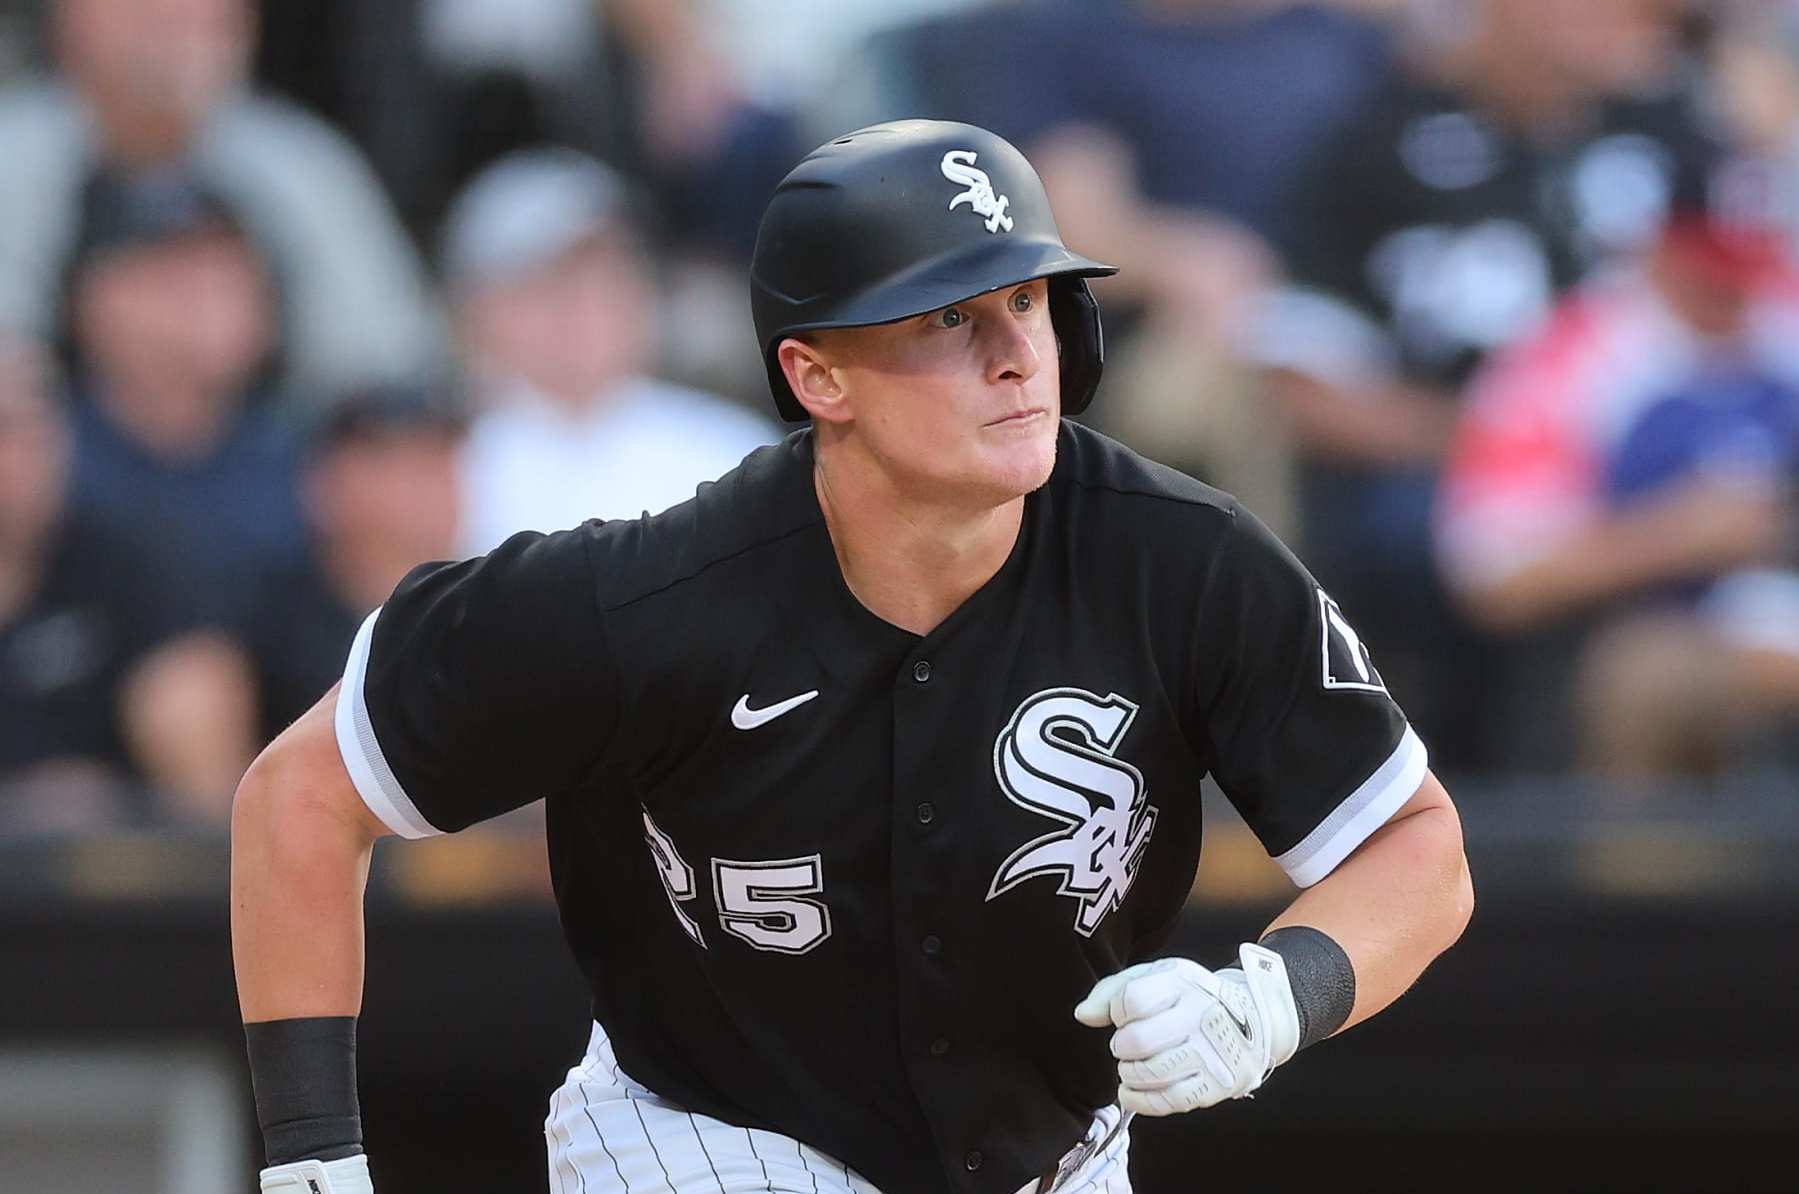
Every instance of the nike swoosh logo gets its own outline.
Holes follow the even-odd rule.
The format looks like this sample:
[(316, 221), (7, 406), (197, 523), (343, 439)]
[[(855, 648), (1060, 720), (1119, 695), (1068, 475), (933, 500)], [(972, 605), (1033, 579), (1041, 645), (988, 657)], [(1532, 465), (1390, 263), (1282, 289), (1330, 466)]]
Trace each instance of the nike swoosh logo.
[(1220, 1005), (1233, 1023), (1239, 1030), (1246, 1040), (1253, 1041), (1254, 1037), (1252, 1028), (1249, 1022), (1240, 1016), (1227, 1004), (1220, 1003)]
[(818, 690), (813, 690), (760, 709), (751, 709), (748, 703), (749, 695), (744, 693), (731, 711), (731, 720), (734, 727), (740, 730), (749, 730), (757, 728), (781, 716), (818, 696)]

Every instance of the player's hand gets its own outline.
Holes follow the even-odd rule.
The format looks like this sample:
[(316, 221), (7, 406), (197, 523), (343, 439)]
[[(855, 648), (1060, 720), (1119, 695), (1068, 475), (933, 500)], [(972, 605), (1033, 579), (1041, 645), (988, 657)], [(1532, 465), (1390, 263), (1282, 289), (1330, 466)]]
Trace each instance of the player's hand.
[(261, 1171), (260, 1186), (262, 1194), (374, 1194), (365, 1154), (357, 1155), (327, 1162), (309, 1159), (266, 1168)]
[(1239, 950), (1240, 966), (1213, 972), (1187, 959), (1173, 958), (1135, 965), (1101, 980), (1075, 1008), (1075, 1019), (1091, 1027), (1116, 1027), (1111, 1043), (1120, 1076), (1119, 1105), (1126, 1111), (1155, 1116), (1183, 1113), (1249, 1094), (1296, 1051), (1299, 1041), (1298, 1015), (1282, 958), (1270, 950), (1246, 942)]

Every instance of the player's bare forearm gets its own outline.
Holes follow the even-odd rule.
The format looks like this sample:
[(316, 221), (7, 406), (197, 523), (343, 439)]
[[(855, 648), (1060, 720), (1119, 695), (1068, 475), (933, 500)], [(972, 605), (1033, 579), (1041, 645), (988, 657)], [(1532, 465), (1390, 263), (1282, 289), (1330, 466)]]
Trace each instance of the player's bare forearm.
[(363, 978), (363, 894), (373, 842), (383, 830), (357, 794), (338, 753), (333, 730), (335, 689), (261, 753), (239, 785), (232, 813), (231, 916), (234, 960), (242, 1018), (248, 1023), (301, 1017), (354, 1016), (359, 1012)]
[(1458, 940), (1472, 912), (1473, 896), (1458, 814), (1440, 782), (1428, 770), (1418, 791), (1397, 814), (1323, 880), (1305, 891), (1267, 928), (1308, 925), (1335, 939), (1350, 959), (1355, 973), (1355, 1002), (1344, 1028), (1376, 1014), (1405, 992), (1433, 960)]

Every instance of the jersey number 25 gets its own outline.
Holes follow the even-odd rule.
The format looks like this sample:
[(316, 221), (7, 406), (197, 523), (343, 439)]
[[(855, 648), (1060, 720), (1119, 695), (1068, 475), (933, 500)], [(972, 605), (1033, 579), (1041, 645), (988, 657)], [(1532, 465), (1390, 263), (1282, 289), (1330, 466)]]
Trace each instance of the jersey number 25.
[[(823, 893), (822, 860), (817, 853), (799, 858), (762, 861), (710, 860), (714, 896), (722, 929), (758, 949), (795, 955), (807, 953), (831, 934), (830, 909), (821, 899), (810, 898)], [(689, 937), (702, 947), (708, 947), (699, 926), (681, 905), (697, 897), (695, 874), (673, 842), (645, 811), (643, 815), (646, 841), (677, 920)]]

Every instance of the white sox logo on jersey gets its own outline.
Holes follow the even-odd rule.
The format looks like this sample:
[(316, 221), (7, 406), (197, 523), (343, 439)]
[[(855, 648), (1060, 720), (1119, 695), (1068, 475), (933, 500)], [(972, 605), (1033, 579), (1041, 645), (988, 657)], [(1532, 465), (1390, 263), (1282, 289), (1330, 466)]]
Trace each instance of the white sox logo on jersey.
[(1157, 810), (1149, 804), (1142, 773), (1115, 755), (1139, 707), (1114, 693), (1103, 698), (1082, 689), (1059, 688), (1036, 693), (1022, 703), (996, 741), (993, 764), (1000, 787), (1015, 804), (1063, 823), (1063, 827), (1030, 841), (1010, 855), (996, 872), (986, 899), (990, 901), (1029, 878), (1054, 875), (1060, 879), (1059, 893), (1080, 901), (1074, 927), (1084, 936), (1091, 936), (1111, 910), (1121, 905), (1132, 884), (1155, 825)]
[(1012, 231), (1014, 220), (1005, 212), (1010, 200), (1006, 195), (996, 195), (988, 174), (973, 166), (978, 154), (971, 150), (951, 150), (941, 160), (941, 172), (947, 180), (967, 188), (952, 199), (947, 208), (952, 211), (963, 203), (969, 203), (974, 214), (985, 218), (985, 228), (991, 233), (1003, 230)]

